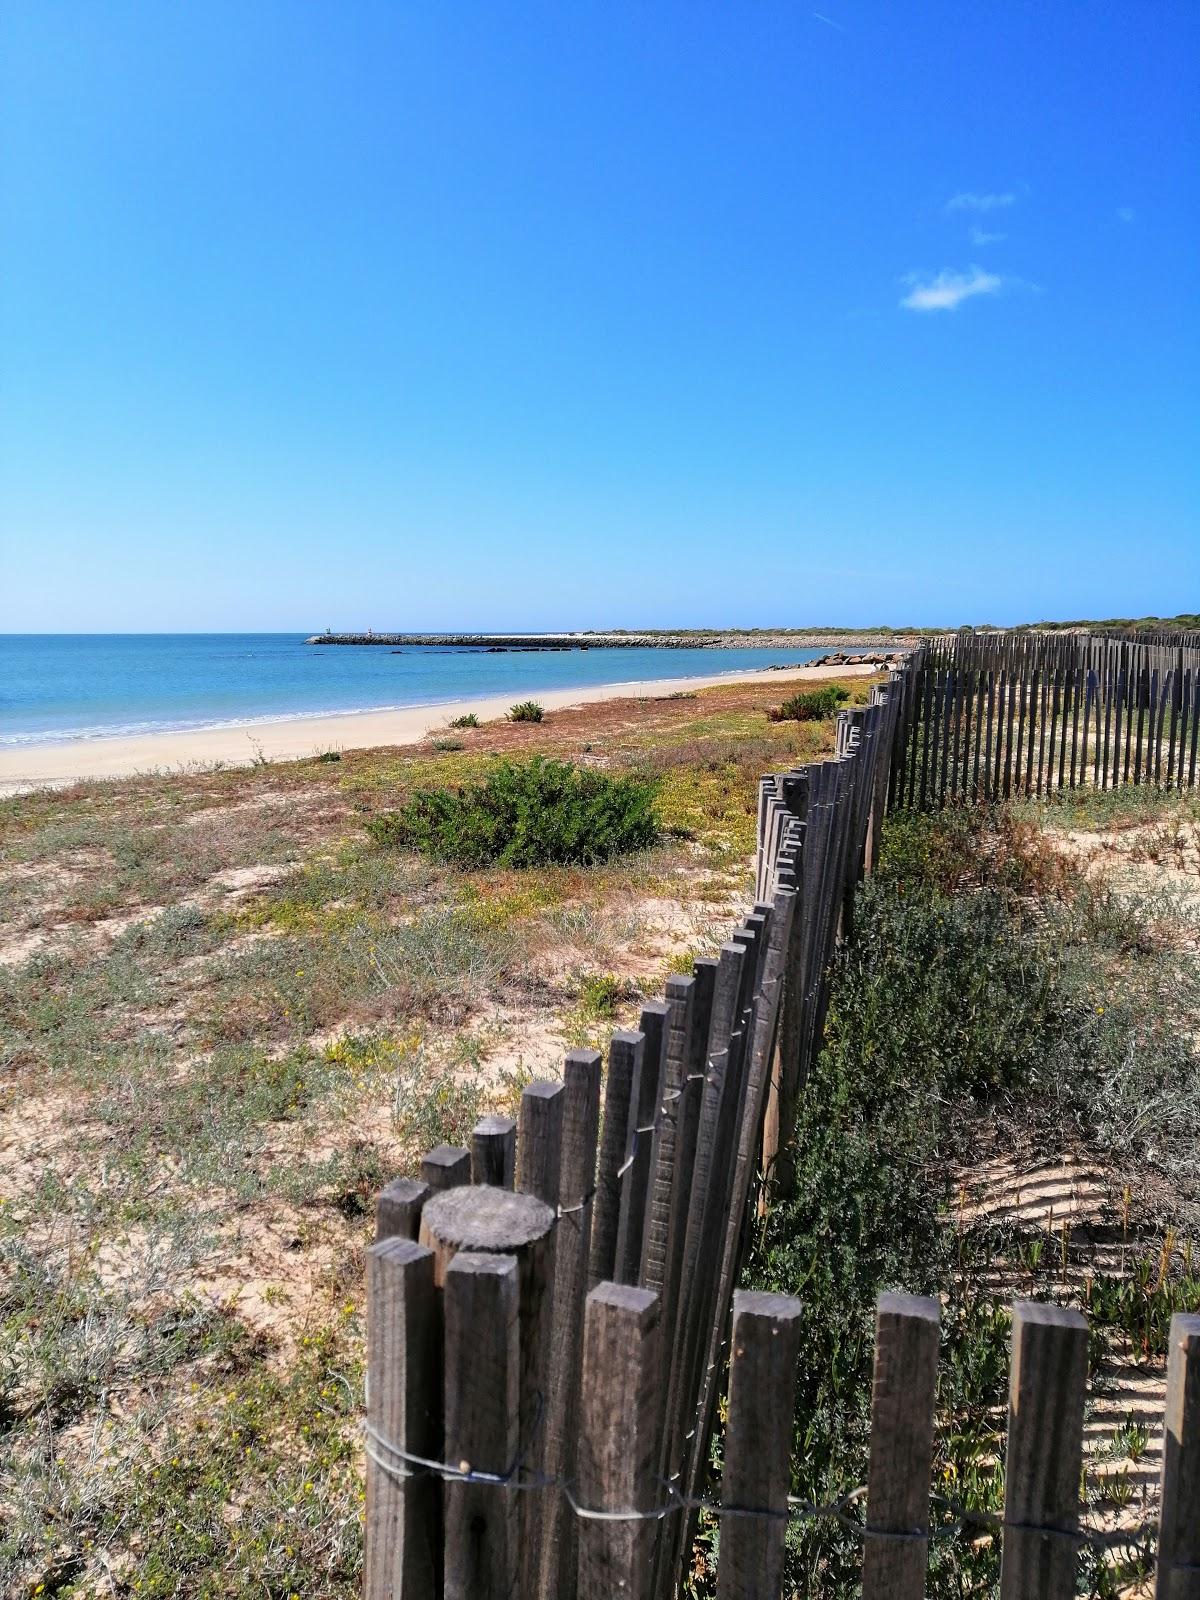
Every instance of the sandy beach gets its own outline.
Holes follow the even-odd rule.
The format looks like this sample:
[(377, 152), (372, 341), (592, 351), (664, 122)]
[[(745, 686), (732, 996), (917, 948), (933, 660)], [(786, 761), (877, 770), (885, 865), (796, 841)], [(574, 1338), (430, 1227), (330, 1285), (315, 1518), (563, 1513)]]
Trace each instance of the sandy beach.
[[(67, 784), (82, 779), (117, 779), (141, 773), (245, 765), (259, 759), (278, 761), (302, 759), (326, 751), (416, 744), (455, 717), (473, 711), (483, 722), (503, 717), (515, 697), (509, 695), (379, 711), (355, 711), (249, 724), (42, 743), (0, 749), (0, 796)], [(698, 689), (729, 682), (814, 680), (866, 675), (880, 669), (868, 666), (811, 667), (717, 674), (540, 691), (536, 697), (547, 711), (619, 698), (637, 698)]]

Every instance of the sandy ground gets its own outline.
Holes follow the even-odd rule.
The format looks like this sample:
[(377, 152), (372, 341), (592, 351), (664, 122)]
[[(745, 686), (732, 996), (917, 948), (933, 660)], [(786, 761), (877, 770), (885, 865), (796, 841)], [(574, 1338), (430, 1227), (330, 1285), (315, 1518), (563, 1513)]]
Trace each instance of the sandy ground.
[[(514, 698), (510, 695), (383, 711), (349, 712), (278, 721), (129, 736), (53, 742), (0, 750), (0, 796), (69, 783), (83, 778), (119, 778), (147, 772), (244, 765), (260, 758), (278, 761), (302, 759), (330, 749), (343, 750), (414, 744), (455, 717), (472, 711), (484, 722), (504, 716)], [(721, 674), (540, 691), (538, 700), (548, 711), (618, 698), (669, 694), (733, 682), (841, 679), (878, 672), (878, 667), (849, 665)]]

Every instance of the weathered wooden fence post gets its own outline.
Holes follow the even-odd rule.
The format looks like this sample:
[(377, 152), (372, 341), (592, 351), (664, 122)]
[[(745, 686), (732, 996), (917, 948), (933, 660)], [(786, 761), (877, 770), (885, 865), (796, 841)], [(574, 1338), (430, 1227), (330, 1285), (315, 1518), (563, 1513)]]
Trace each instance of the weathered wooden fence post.
[(1078, 1527), (1088, 1339), (1086, 1319), (1076, 1311), (1034, 1302), (1017, 1302), (1013, 1309), (1001, 1583), (1001, 1600), (1070, 1600), (1074, 1595), (1080, 1541)]
[(429, 1151), (421, 1161), (420, 1178), (432, 1192), (439, 1193), (471, 1183), (471, 1156), (468, 1150), (442, 1144)]
[(490, 1114), (481, 1119), (472, 1131), (471, 1150), (471, 1183), (510, 1189), (514, 1186), (517, 1124), (511, 1118)]
[(1175, 1314), (1170, 1324), (1168, 1378), (1165, 1410), (1160, 1525), (1155, 1594), (1157, 1600), (1200, 1600), (1200, 1315)]
[(395, 1237), (413, 1239), (417, 1237), (421, 1210), (431, 1192), (427, 1184), (415, 1178), (402, 1177), (393, 1180), (380, 1191), (376, 1204), (376, 1242)]
[(552, 1207), (558, 1207), (563, 1120), (565, 1098), (563, 1083), (554, 1081), (536, 1081), (525, 1086), (520, 1100), (516, 1187), (521, 1192), (534, 1195)]
[(468, 1472), (491, 1474), (496, 1481), (473, 1482), (449, 1477), (445, 1484), (445, 1600), (513, 1600), (519, 1578), (518, 1493), (505, 1482), (517, 1468), (519, 1444), (519, 1403), (518, 1262), (511, 1255), (458, 1252), (446, 1269), (444, 1283), (445, 1351), (445, 1448), (447, 1465)]
[(393, 1237), (373, 1245), (367, 1252), (367, 1399), (366, 1540), (364, 1572), (364, 1600), (439, 1600), (441, 1583), (441, 1484), (439, 1479), (405, 1458), (442, 1459), (442, 1310), (434, 1279), (433, 1252), (408, 1239)]
[[(546, 1419), (545, 1470), (548, 1476), (571, 1481), (575, 1475), (584, 1302), (586, 1294), (599, 1126), (601, 1059), (598, 1050), (576, 1049), (565, 1057), (553, 1301)], [(572, 1593), (577, 1567), (577, 1524), (566, 1497), (556, 1493), (546, 1507), (541, 1552), (540, 1595), (545, 1600)]]
[(666, 1051), (669, 1008), (664, 1001), (651, 1001), (642, 1008), (638, 1023), (645, 1043), (633, 1080), (625, 1156), (621, 1171), (620, 1205), (614, 1278), (629, 1285), (638, 1283), (647, 1215), (655, 1131), (661, 1102)]
[(800, 1300), (785, 1295), (739, 1291), (734, 1295), (728, 1400), (729, 1408), (722, 1490), (722, 1515), (717, 1580), (717, 1600), (775, 1600), (780, 1591), (787, 1520), (795, 1384), (802, 1311)]
[(862, 1600), (921, 1600), (925, 1590), (928, 1555), (929, 1502), (940, 1316), (936, 1300), (887, 1292), (880, 1297), (877, 1310), (866, 1517), (867, 1535), (863, 1553)]
[(599, 1157), (589, 1271), (590, 1283), (612, 1280), (615, 1276), (622, 1187), (622, 1172), (632, 1114), (631, 1099), (635, 1079), (640, 1079), (641, 1063), (645, 1042), (641, 1032), (619, 1029), (611, 1038), (605, 1091), (603, 1129)]
[[(443, 1284), (450, 1261), (461, 1251), (516, 1256), (519, 1270), (520, 1390), (519, 1455), (523, 1475), (536, 1478), (543, 1468), (548, 1360), (554, 1267), (555, 1210), (532, 1195), (484, 1186), (464, 1186), (437, 1195), (426, 1204), (421, 1218), (421, 1242), (435, 1251), (435, 1279)], [(520, 1525), (521, 1598), (527, 1600), (535, 1595), (539, 1560), (540, 1495), (524, 1492), (517, 1496)]]
[[(580, 1511), (577, 1600), (648, 1600), (655, 1520), (643, 1515), (655, 1509), (655, 1422), (657, 1411), (655, 1387), (659, 1379), (659, 1300), (650, 1290), (603, 1282), (588, 1295), (585, 1313), (583, 1378), (577, 1490)], [(606, 1518), (605, 1513), (629, 1513), (627, 1517)]]

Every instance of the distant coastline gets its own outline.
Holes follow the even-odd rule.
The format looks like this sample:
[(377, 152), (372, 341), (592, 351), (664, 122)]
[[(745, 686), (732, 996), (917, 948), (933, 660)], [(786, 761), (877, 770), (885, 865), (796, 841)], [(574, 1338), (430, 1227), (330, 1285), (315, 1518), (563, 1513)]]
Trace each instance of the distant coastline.
[(383, 714), (460, 702), (543, 700), (550, 691), (578, 692), (615, 684), (798, 668), (822, 658), (830, 665), (885, 665), (900, 653), (895, 645), (871, 653), (845, 644), (834, 653), (811, 647), (653, 648), (627, 640), (622, 648), (557, 649), (447, 645), (319, 649), (306, 647), (304, 634), (286, 635), (0, 636), (0, 751), (19, 751), (50, 744), (82, 746), (145, 736), (227, 731), (247, 749), (248, 730), (358, 712)]
[(768, 649), (856, 647), (866, 649), (891, 649), (911, 646), (917, 642), (917, 631), (881, 628), (870, 630), (836, 629), (812, 630), (786, 629), (651, 630), (569, 631), (538, 633), (457, 633), (327, 632), (310, 635), (304, 642), (309, 645), (334, 645), (456, 648), (494, 651), (550, 651), (600, 649)]

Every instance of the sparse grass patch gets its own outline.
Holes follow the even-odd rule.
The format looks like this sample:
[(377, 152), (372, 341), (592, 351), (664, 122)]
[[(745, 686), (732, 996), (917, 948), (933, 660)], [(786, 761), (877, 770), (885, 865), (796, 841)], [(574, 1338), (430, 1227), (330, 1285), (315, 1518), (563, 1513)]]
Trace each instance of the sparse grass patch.
[(399, 1068), (396, 1075), (394, 1116), (398, 1134), (415, 1158), (440, 1143), (469, 1148), (471, 1131), (488, 1104), (489, 1096), (477, 1078), (444, 1068), (433, 1070), (419, 1050)]
[(107, 1430), (102, 1449), (84, 1453), (72, 1474), (63, 1473), (48, 1432), (19, 1431), (12, 1460), (16, 1513), (0, 1541), (0, 1559), (28, 1594), (97, 1593), (92, 1580), (120, 1572), (124, 1592), (137, 1596), (242, 1594), (246, 1571), (261, 1572), (278, 1595), (343, 1596), (351, 1590), (361, 1557), (360, 1498), (354, 1418), (360, 1404), (361, 1364), (344, 1322), (315, 1327), (305, 1335), (298, 1360), (286, 1371), (273, 1370), (232, 1324), (231, 1344), (208, 1354), (188, 1401), (138, 1418), (122, 1418)]
[(1173, 1229), (1168, 1229), (1157, 1259), (1152, 1254), (1139, 1254), (1125, 1277), (1102, 1272), (1085, 1280), (1084, 1307), (1093, 1321), (1122, 1335), (1129, 1360), (1166, 1357), (1171, 1318), (1176, 1313), (1194, 1314), (1200, 1311), (1200, 1266), (1190, 1243), (1179, 1246)]
[(1120, 829), (1150, 825), (1156, 828), (1181, 823), (1200, 823), (1200, 790), (1166, 791), (1151, 785), (1141, 784), (1102, 790), (1087, 788), (1057, 791), (1048, 796), (1015, 802), (1012, 809), (1019, 815), (1028, 816), (1054, 827), (1087, 831)]
[(720, 857), (745, 857), (754, 847), (756, 823), (756, 788), (751, 787), (747, 771), (738, 764), (731, 764), (700, 769), (683, 764), (668, 768), (660, 776), (659, 810), (665, 828), (677, 838), (698, 840), (714, 849)]
[(573, 894), (583, 893), (585, 886), (573, 881), (576, 875), (548, 868), (534, 878), (525, 873), (514, 873), (511, 879), (492, 872), (469, 878), (463, 885), (463, 907), (484, 927), (502, 928), (512, 923), (526, 922), (560, 905)]

